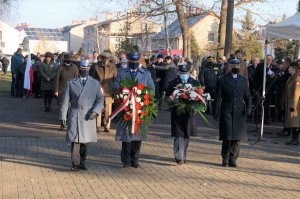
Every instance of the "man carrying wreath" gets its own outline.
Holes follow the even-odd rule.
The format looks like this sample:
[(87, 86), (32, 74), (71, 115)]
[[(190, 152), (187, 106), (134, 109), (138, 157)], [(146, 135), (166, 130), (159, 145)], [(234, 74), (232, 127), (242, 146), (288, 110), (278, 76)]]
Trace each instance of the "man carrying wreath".
[[(123, 168), (127, 168), (131, 166), (135, 168), (139, 168), (139, 157), (141, 145), (143, 140), (146, 138), (140, 134), (134, 134), (128, 131), (128, 129), (121, 125), (120, 121), (117, 128), (115, 140), (118, 141), (122, 141), (121, 160), (123, 164)], [(155, 86), (153, 80), (149, 71), (140, 67), (140, 54), (136, 52), (132, 52), (127, 54), (128, 64), (128, 68), (123, 68), (119, 70), (117, 75), (115, 79), (113, 89), (117, 90), (121, 88), (122, 81), (130, 79), (135, 79), (139, 84), (143, 84), (146, 87), (150, 87), (155, 93)], [(147, 134), (147, 132), (143, 132), (143, 135)], [(148, 130), (143, 130), (146, 131)]]
[[(173, 150), (176, 162), (179, 165), (186, 163), (186, 155), (189, 142), (189, 136), (197, 136), (197, 128), (195, 119), (195, 115), (189, 112), (179, 113), (175, 107), (171, 111), (171, 134), (174, 139), (174, 145)], [(190, 77), (190, 73), (191, 65), (186, 63), (181, 63), (179, 66), (179, 76), (175, 79), (169, 82), (168, 87), (166, 91), (166, 96), (171, 96), (178, 84), (184, 87), (188, 86), (195, 87), (199, 87), (200, 83), (196, 80)]]

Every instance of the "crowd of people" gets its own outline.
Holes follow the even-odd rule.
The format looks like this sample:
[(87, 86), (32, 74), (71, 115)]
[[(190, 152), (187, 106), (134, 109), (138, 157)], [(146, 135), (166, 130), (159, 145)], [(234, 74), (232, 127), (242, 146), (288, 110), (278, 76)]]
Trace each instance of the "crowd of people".
[[(22, 49), (18, 49), (11, 59), (11, 70), (12, 74), (11, 95), (17, 97), (44, 97), (44, 112), (51, 111), (52, 100), (55, 95), (62, 108), (61, 117), (61, 131), (68, 127), (68, 139), (72, 144), (72, 170), (85, 169), (86, 147), (84, 143), (96, 141), (94, 135), (90, 137), (74, 133), (74, 122), (68, 124), (68, 120), (77, 120), (72, 116), (67, 116), (68, 108), (79, 109), (85, 109), (85, 105), (80, 102), (80, 96), (87, 84), (91, 89), (84, 94), (91, 93), (93, 83), (97, 88), (97, 81), (102, 94), (91, 95), (84, 101), (90, 101), (90, 107), (94, 99), (97, 104), (95, 110), (89, 113), (88, 119), (96, 119), (95, 130), (100, 133), (102, 125), (105, 132), (109, 133), (111, 126), (110, 116), (113, 108), (114, 97), (113, 90), (121, 84), (118, 80), (124, 79), (129, 74), (139, 82), (143, 82), (153, 88), (159, 109), (163, 109), (165, 96), (170, 96), (176, 83), (191, 84), (195, 86), (202, 85), (205, 93), (209, 93), (213, 100), (207, 107), (206, 113), (213, 115), (215, 119), (219, 120), (220, 140), (223, 140), (222, 149), (222, 165), (236, 167), (236, 162), (239, 152), (239, 142), (246, 138), (245, 133), (246, 119), (258, 123), (261, 119), (261, 106), (264, 101), (264, 124), (270, 124), (271, 120), (284, 123), (284, 128), (279, 134), (283, 136), (288, 136), (292, 134), (292, 140), (285, 144), (292, 145), (298, 145), (298, 130), (300, 126), (300, 116), (298, 116), (300, 91), (300, 67), (298, 62), (292, 62), (289, 58), (281, 59), (274, 61), (272, 55), (267, 55), (267, 67), (266, 94), (264, 99), (262, 96), (264, 64), (257, 55), (249, 62), (243, 59), (243, 52), (238, 50), (228, 59), (221, 57), (217, 59), (211, 56), (206, 57), (201, 60), (182, 57), (177, 55), (162, 55), (142, 56), (136, 53), (115, 55), (105, 52), (99, 54), (95, 52), (90, 55), (69, 53), (50, 53), (31, 55), (31, 62), (33, 74), (32, 89), (28, 90), (23, 90), (24, 76), (27, 58), (22, 56)], [(194, 117), (178, 115), (173, 111), (171, 117), (172, 135), (174, 139), (174, 155), (177, 163), (183, 165), (186, 161), (186, 153), (190, 136), (194, 135), (196, 131)], [(124, 167), (139, 167), (138, 158), (142, 139), (132, 137), (122, 128), (118, 126), (116, 140), (123, 141), (121, 158)], [(90, 123), (83, 123), (78, 131), (93, 131), (93, 127), (89, 127)], [(72, 85), (69, 80), (74, 80), (74, 82), (81, 86), (80, 90)], [(81, 144), (79, 137), (86, 139)], [(94, 81), (90, 81), (88, 77), (92, 77)], [(151, 83), (147, 80), (151, 77)], [(96, 89), (94, 93), (99, 93)]]

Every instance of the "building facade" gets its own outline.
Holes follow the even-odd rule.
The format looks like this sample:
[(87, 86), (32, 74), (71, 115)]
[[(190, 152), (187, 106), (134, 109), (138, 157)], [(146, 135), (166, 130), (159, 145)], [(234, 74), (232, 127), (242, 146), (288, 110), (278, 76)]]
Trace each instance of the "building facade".
[(114, 20), (107, 16), (105, 21), (97, 24), (86, 27), (84, 33), (84, 44), (86, 52), (91, 53), (95, 50), (100, 52), (104, 50), (109, 49), (113, 52), (117, 52), (120, 48), (121, 42), (128, 38), (133, 44), (138, 46), (141, 52), (147, 51), (151, 50), (151, 38), (153, 35), (161, 30), (161, 25), (153, 22), (147, 19), (139, 18), (133, 14), (124, 16), (117, 14), (117, 19)]
[[(190, 32), (194, 36), (195, 40), (198, 45), (199, 49), (199, 56), (203, 57), (207, 56), (212, 55), (216, 56), (218, 41), (219, 19), (215, 16), (209, 13), (203, 13), (201, 14), (197, 14), (193, 16), (187, 17), (187, 21)], [(182, 50), (183, 42), (182, 35), (178, 19), (169, 25), (167, 29), (169, 37), (170, 50)], [(157, 51), (161, 49), (166, 49), (165, 34), (165, 30), (160, 30), (162, 31), (156, 34), (152, 38), (152, 50)]]
[(38, 53), (38, 52), (43, 54), (47, 52), (67, 52), (68, 48), (68, 44), (64, 37), (59, 29), (36, 28), (25, 28), (24, 31), (26, 35), (23, 41), (23, 50), (32, 53)]
[(0, 52), (1, 50), (3, 54), (8, 55), (13, 55), (16, 51), (20, 46), (20, 42), (21, 44), (20, 38), (19, 31), (0, 20)]
[(78, 52), (80, 48), (84, 47), (84, 28), (87, 26), (92, 25), (98, 23), (98, 20), (95, 18), (93, 18), (89, 20), (91, 21), (82, 21), (76, 22), (78, 21), (73, 21), (72, 25), (68, 26), (66, 26), (62, 29), (62, 33), (65, 39), (68, 43), (68, 52), (74, 51), (72, 52)]

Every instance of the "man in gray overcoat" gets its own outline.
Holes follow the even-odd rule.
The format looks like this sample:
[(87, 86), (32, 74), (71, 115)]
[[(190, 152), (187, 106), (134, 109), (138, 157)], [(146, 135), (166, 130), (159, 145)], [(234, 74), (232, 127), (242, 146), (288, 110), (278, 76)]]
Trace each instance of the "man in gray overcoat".
[(103, 104), (104, 100), (101, 90), (99, 82), (88, 75), (89, 74), (90, 64), (87, 60), (83, 60), (80, 64), (79, 71), (79, 76), (67, 82), (62, 100), (60, 116), (60, 120), (65, 127), (66, 122), (68, 122), (67, 128), (66, 141), (71, 144), (71, 154), (72, 164), (71, 171), (86, 170), (85, 163), (86, 158), (87, 154), (87, 143), (93, 142), (97, 142), (96, 123), (96, 118), (101, 112), (103, 108)]
[[(142, 142), (145, 138), (140, 136), (139, 134), (134, 135), (129, 132), (119, 124), (118, 125), (116, 135), (116, 141), (122, 141), (121, 159), (124, 169), (131, 166), (135, 168), (139, 168), (139, 155)], [(136, 79), (139, 83), (144, 84), (144, 86), (150, 87), (153, 89), (153, 93), (155, 93), (155, 86), (150, 72), (147, 70), (139, 67), (140, 63), (140, 54), (136, 53), (127, 53), (128, 65), (129, 68), (120, 69), (114, 82), (114, 89), (119, 89), (123, 80), (132, 78)]]

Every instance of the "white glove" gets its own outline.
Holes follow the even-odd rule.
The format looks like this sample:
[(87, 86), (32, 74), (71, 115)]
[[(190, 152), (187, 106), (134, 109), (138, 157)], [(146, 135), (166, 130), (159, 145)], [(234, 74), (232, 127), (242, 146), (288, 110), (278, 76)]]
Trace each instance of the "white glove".
[(270, 68), (267, 73), (269, 76), (270, 74), (270, 76), (274, 74), (272, 70)]

